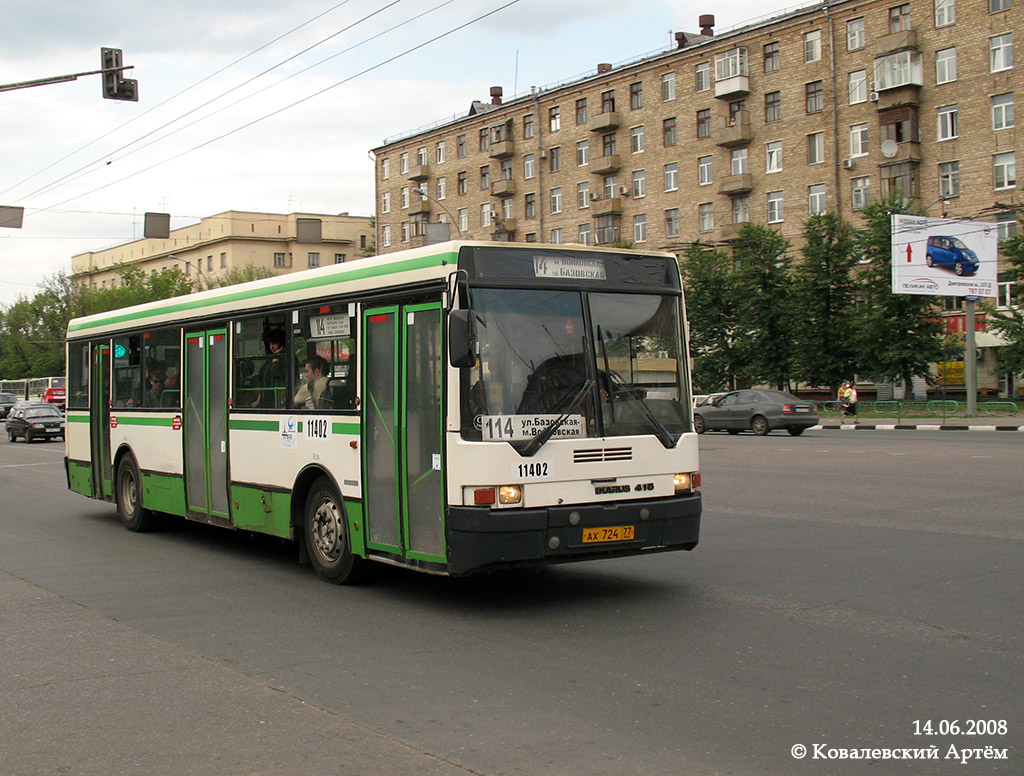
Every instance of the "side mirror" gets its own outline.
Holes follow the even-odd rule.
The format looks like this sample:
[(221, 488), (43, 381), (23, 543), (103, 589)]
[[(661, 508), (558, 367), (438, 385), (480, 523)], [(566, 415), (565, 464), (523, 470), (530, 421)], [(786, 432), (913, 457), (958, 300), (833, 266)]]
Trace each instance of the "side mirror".
[(449, 361), (453, 367), (462, 368), (474, 366), (476, 359), (476, 338), (472, 310), (457, 309), (450, 313), (448, 319)]

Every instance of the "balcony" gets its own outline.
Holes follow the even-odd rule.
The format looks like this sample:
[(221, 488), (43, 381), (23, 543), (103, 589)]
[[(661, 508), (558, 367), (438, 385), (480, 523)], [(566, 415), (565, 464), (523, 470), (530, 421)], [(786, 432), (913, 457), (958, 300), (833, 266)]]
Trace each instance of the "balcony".
[(750, 124), (748, 111), (742, 110), (722, 122), (718, 135), (717, 145), (728, 148), (737, 147), (747, 145), (753, 140), (752, 128)]
[(744, 96), (750, 93), (749, 78), (747, 75), (737, 75), (727, 78), (715, 81), (715, 98), (730, 99), (736, 97)]
[(719, 187), (719, 194), (727, 195), (731, 196), (749, 193), (753, 188), (753, 176), (748, 173), (725, 176), (721, 181)]
[(590, 132), (604, 132), (616, 129), (620, 126), (620, 118), (617, 112), (612, 111), (598, 114), (589, 120), (587, 126)]
[(620, 157), (617, 155), (610, 155), (597, 158), (592, 158), (590, 162), (590, 172), (593, 174), (602, 175), (619, 171), (621, 167)]
[(514, 196), (515, 192), (515, 188), (514, 181), (509, 179), (502, 179), (494, 182), (491, 187), (491, 195), (494, 196), (504, 198)]
[(491, 158), (502, 159), (510, 157), (514, 154), (514, 146), (512, 140), (503, 140), (505, 141), (492, 142), (489, 155)]
[(407, 178), (408, 180), (419, 181), (425, 180), (429, 178), (429, 165), (417, 165), (410, 168)]
[(721, 226), (721, 239), (724, 241), (734, 241), (739, 239), (740, 235), (740, 230), (744, 224), (742, 223), (729, 223)]
[(882, 167), (903, 162), (911, 162), (917, 164), (921, 162), (920, 142), (907, 141), (906, 142), (898, 143), (896, 147), (896, 153), (890, 157), (884, 157), (878, 166)]
[(410, 203), (407, 212), (409, 215), (428, 214), (430, 213), (430, 204), (429, 200), (423, 199), (418, 196), (414, 195), (410, 198)]
[(917, 35), (915, 30), (906, 30), (889, 34), (877, 39), (877, 55), (880, 56), (899, 51), (918, 48), (917, 39)]
[(614, 198), (605, 198), (592, 202), (591, 208), (593, 217), (597, 217), (611, 215), (621, 215), (622, 211), (622, 202), (621, 198), (616, 197)]
[(876, 105), (878, 112), (906, 106), (919, 107), (921, 86), (916, 84), (907, 84), (901, 86), (877, 92), (878, 99)]
[(515, 219), (506, 219), (497, 222), (491, 236), (495, 239), (499, 239), (500, 234), (500, 239), (509, 240), (511, 235), (516, 231), (516, 223)]

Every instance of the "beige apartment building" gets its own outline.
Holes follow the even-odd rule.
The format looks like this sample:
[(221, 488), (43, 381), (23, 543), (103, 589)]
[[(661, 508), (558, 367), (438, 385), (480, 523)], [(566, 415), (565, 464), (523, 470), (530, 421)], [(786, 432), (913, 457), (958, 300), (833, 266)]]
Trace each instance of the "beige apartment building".
[(489, 103), (475, 101), (466, 116), (391, 140), (376, 149), (377, 250), (387, 252), (425, 243), (437, 222), (450, 222), (451, 237), (607, 245), (623, 239), (638, 246), (675, 252), (696, 241), (728, 245), (746, 220), (770, 224), (797, 243), (807, 215), (831, 209), (855, 223), (867, 202), (898, 187), (930, 214), (998, 221), (1001, 235), (1014, 234), (1020, 204), (1015, 166), (1024, 135), (1015, 122), (1015, 99), (1024, 94), (1024, 63), (1013, 59), (1013, 37), (1024, 37), (1024, 0), (842, 0), (812, 5), (716, 35), (714, 16), (700, 16), (701, 34), (676, 33), (677, 47), (617, 66), (599, 64), (592, 75), (505, 101), (496, 86)]
[(171, 231), (166, 239), (140, 239), (99, 251), (86, 252), (72, 257), (72, 280), (76, 285), (98, 287), (114, 286), (119, 276), (117, 269), (124, 266), (138, 266), (148, 273), (155, 273), (177, 266), (196, 281), (200, 287), (205, 287), (232, 269), (241, 269), (249, 265), (266, 269), (277, 275), (326, 264), (341, 263), (373, 254), (375, 241), (371, 217), (299, 213), (283, 214), (237, 211), (227, 212), (203, 218), (196, 224)]

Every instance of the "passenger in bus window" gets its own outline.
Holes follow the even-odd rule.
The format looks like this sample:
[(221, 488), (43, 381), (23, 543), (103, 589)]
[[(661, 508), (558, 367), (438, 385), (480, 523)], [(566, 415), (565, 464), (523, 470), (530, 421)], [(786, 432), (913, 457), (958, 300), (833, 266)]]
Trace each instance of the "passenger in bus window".
[(275, 392), (285, 389), (285, 366), (284, 357), (286, 348), (284, 331), (280, 329), (274, 329), (268, 332), (265, 341), (267, 350), (270, 356), (260, 368), (256, 384), (260, 388), (267, 389), (259, 392), (248, 406), (253, 407), (274, 408), (284, 404), (276, 400)]
[(318, 355), (312, 355), (304, 361), (304, 381), (294, 397), (294, 404), (297, 409), (320, 409), (331, 408), (333, 404), (330, 394), (327, 390), (330, 380), (326, 375), (329, 370), (329, 366), (325, 358)]
[(143, 407), (161, 407), (161, 398), (164, 392), (166, 379), (165, 369), (159, 365), (154, 365), (149, 368), (148, 380), (149, 390), (143, 395)]

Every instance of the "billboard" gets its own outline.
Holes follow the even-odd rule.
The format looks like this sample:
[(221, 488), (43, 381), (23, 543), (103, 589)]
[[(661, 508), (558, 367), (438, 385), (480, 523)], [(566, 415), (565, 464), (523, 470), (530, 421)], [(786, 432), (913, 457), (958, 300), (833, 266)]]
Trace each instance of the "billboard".
[(892, 218), (892, 293), (931, 295), (997, 297), (997, 227), (995, 223), (919, 216), (893, 213)]

